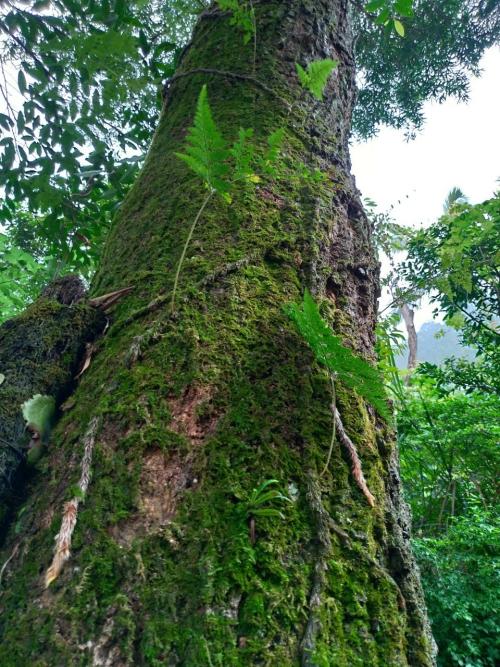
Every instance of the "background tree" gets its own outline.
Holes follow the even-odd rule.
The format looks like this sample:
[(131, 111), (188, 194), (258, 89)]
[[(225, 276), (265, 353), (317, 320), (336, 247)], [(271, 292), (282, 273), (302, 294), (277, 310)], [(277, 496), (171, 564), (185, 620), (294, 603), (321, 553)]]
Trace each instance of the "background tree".
[[(498, 661), (498, 499), (498, 413), (500, 409), (497, 380), (500, 370), (498, 363), (498, 274), (498, 195), (479, 205), (469, 204), (459, 190), (454, 189), (447, 198), (443, 216), (433, 225), (412, 235), (408, 244), (408, 259), (395, 269), (409, 288), (429, 296), (445, 319), (456, 327), (460, 336), (477, 354), (473, 360), (447, 358), (441, 365), (420, 363), (406, 390), (398, 379), (397, 370), (392, 368), (392, 384), (397, 402), (398, 438), (406, 496), (412, 507), (417, 538), (413, 541), (423, 575), (423, 583), (433, 628), (439, 647), (438, 664), (447, 666), (468, 664), (487, 667)], [(386, 366), (391, 362), (391, 352), (382, 346)]]
[(425, 367), (427, 373), (434, 375), (442, 385), (451, 384), (470, 391), (498, 392), (499, 343), (498, 318), (500, 311), (500, 277), (498, 269), (499, 262), (500, 198), (498, 194), (481, 204), (456, 203), (433, 225), (415, 235), (408, 246), (408, 259), (402, 266), (400, 272), (411, 288), (426, 290), (435, 304), (444, 314), (445, 321), (458, 329), (462, 342), (475, 348), (479, 356), (473, 363), (462, 360), (450, 359), (440, 371)]

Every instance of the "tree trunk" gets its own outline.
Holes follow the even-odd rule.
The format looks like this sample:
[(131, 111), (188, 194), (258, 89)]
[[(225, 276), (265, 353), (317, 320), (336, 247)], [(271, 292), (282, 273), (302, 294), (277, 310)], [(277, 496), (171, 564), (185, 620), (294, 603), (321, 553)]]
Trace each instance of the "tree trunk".
[[(257, 48), (242, 43), (242, 34), (225, 13), (212, 9), (203, 14), (167, 93), (165, 107), (143, 171), (123, 205), (109, 237), (93, 290), (95, 295), (132, 284), (136, 288), (121, 303), (74, 395), (75, 405), (60, 420), (43, 463), (2, 552), (3, 571), (0, 664), (5, 665), (375, 665), (433, 665), (433, 647), (416, 567), (409, 548), (409, 514), (401, 499), (396, 447), (391, 429), (354, 393), (339, 385), (336, 400), (344, 429), (358, 451), (375, 506), (371, 507), (351, 476), (350, 462), (340, 441), (336, 442), (327, 473), (320, 478), (332, 436), (331, 382), (288, 321), (282, 306), (300, 300), (306, 285), (316, 296), (333, 327), (353, 349), (372, 360), (378, 279), (368, 225), (349, 171), (348, 140), (354, 92), (352, 43), (347, 0), (299, 2), (255, 2)], [(214, 118), (226, 137), (235, 138), (239, 126), (255, 128), (255, 142), (262, 146), (270, 132), (283, 126), (286, 136), (278, 176), (236, 193), (230, 205), (212, 198), (198, 225), (180, 276), (175, 316), (168, 304), (176, 268), (189, 228), (207, 192), (174, 152), (182, 149), (202, 84), (206, 82)], [(321, 103), (300, 88), (294, 66), (329, 56), (340, 61)], [(59, 547), (76, 519), (71, 556), (48, 589), (43, 588), (65, 502)], [(270, 500), (251, 492), (270, 479), (292, 502)], [(322, 182), (304, 175), (303, 165), (327, 174)], [(57, 553), (61, 564), (68, 555), (68, 540)], [(233, 77), (226, 72), (243, 73), (258, 80)]]
[(399, 309), (405, 323), (408, 337), (408, 352), (407, 369), (409, 372), (405, 380), (406, 384), (410, 383), (411, 372), (415, 369), (417, 362), (418, 339), (414, 322), (414, 311), (407, 303), (400, 303)]

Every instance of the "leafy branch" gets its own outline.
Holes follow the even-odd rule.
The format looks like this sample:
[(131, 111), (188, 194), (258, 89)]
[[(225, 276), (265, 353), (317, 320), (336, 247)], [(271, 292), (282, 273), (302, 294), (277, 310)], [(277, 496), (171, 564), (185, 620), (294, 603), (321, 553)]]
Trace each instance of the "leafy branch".
[(377, 25), (392, 28), (401, 37), (405, 37), (405, 27), (400, 18), (412, 18), (414, 14), (413, 9), (413, 0), (372, 0), (363, 6), (361, 2), (354, 2), (354, 4), (370, 18)]

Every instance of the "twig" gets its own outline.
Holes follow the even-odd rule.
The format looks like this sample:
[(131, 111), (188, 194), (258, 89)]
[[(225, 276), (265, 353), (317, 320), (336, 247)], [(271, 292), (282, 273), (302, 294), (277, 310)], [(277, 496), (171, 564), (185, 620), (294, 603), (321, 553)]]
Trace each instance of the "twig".
[(167, 102), (171, 86), (175, 81), (185, 77), (197, 74), (211, 74), (242, 81), (248, 81), (260, 88), (270, 95), (278, 99), (289, 108), (290, 106), (289, 102), (283, 98), (275, 91), (269, 87), (264, 83), (255, 77), (247, 74), (215, 69), (216, 68), (195, 68), (187, 71), (174, 74), (167, 83), (168, 88), (165, 94), (165, 103)]
[(134, 290), (134, 286), (129, 286), (104, 295), (90, 299), (88, 303), (91, 306), (105, 312), (119, 300)]
[(48, 79), (52, 78), (50, 71), (47, 69), (43, 63), (30, 48), (19, 39), (16, 34), (11, 31), (6, 25), (0, 22), (0, 28), (3, 32), (11, 37), (26, 54), (30, 56), (33, 60), (42, 70), (47, 78)]

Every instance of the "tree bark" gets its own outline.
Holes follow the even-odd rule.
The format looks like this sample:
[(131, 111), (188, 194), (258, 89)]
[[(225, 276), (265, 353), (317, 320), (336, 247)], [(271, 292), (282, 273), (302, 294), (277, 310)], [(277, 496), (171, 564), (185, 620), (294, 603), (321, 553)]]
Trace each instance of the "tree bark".
[[(228, 15), (213, 8), (202, 15), (176, 77), (169, 86), (161, 119), (142, 173), (115, 220), (92, 290), (97, 294), (134, 284), (135, 290), (116, 307), (115, 316), (74, 396), (75, 404), (54, 430), (47, 456), (1, 556), (6, 565), (2, 583), (1, 665), (88, 665), (433, 665), (433, 646), (416, 568), (410, 549), (408, 509), (401, 499), (396, 447), (391, 429), (353, 391), (337, 386), (337, 407), (346, 433), (358, 451), (375, 506), (371, 507), (351, 476), (349, 459), (338, 440), (326, 475), (319, 477), (328, 453), (332, 429), (330, 381), (289, 322), (282, 306), (301, 299), (305, 286), (312, 290), (335, 331), (356, 351), (372, 360), (378, 279), (370, 229), (349, 171), (348, 138), (355, 91), (351, 33), (347, 0), (255, 3), (257, 47), (242, 44), (242, 34)], [(239, 126), (255, 128), (255, 142), (262, 147), (271, 130), (284, 127), (285, 138), (278, 176), (236, 193), (230, 206), (213, 198), (202, 215), (180, 276), (175, 316), (168, 305), (177, 265), (190, 226), (207, 192), (174, 153), (182, 148), (202, 84), (206, 83), (215, 120), (227, 138), (235, 138)], [(294, 66), (329, 56), (340, 61), (321, 103), (300, 88)], [(70, 558), (48, 590), (43, 586), (52, 559), (53, 541), (61, 526), (63, 512), (77, 511)], [(260, 505), (253, 490), (270, 479), (292, 502), (269, 501)], [(304, 176), (303, 165), (327, 175), (321, 182)]]
[[(85, 349), (104, 327), (104, 315), (81, 300), (85, 295), (85, 288), (78, 276), (67, 276), (53, 282), (43, 292), (39, 299), (20, 316), (0, 325), (0, 368), (3, 376), (0, 385), (0, 534), (13, 507), (22, 501), (24, 494), (24, 482), (29, 473), (26, 463), (30, 437), (22, 412), (22, 405), (37, 394), (52, 396), (60, 405), (71, 391), (79, 362)], [(48, 434), (37, 433), (41, 441), (38, 445), (44, 445)]]

